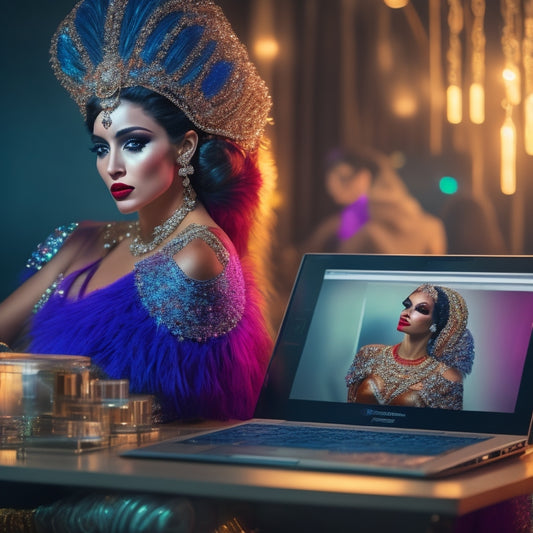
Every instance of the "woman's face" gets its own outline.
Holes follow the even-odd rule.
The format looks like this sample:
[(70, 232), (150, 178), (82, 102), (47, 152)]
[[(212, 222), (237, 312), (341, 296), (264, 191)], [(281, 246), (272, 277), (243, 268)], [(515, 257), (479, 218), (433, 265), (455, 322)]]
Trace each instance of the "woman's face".
[(112, 124), (107, 130), (102, 126), (102, 113), (98, 116), (94, 124), (92, 137), (93, 145), (92, 151), (97, 154), (97, 169), (115, 201), (120, 212), (125, 214), (138, 211), (162, 195), (171, 187), (177, 174), (176, 148), (171, 142), (165, 129), (160, 125), (138, 105), (127, 101), (123, 101), (111, 114)]
[(371, 183), (371, 177), (370, 172), (366, 169), (355, 170), (351, 165), (345, 162), (340, 162), (329, 170), (326, 175), (326, 189), (328, 193), (336, 203), (341, 206), (347, 206), (353, 204), (362, 194), (367, 194)]
[(405, 309), (401, 312), (397, 330), (410, 335), (424, 335), (429, 333), (429, 329), (433, 321), (432, 318), (434, 306), (434, 302), (432, 298), (424, 292), (413, 292), (403, 303)]

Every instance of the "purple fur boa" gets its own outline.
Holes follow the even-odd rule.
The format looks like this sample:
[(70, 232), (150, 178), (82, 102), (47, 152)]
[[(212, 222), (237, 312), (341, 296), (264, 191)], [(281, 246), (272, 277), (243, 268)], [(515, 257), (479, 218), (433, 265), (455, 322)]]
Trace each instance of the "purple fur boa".
[[(133, 272), (107, 286), (78, 299), (65, 298), (56, 291), (33, 318), (29, 352), (87, 356), (111, 378), (129, 378), (131, 393), (155, 394), (162, 406), (164, 420), (204, 418), (213, 419), (250, 418), (253, 413), (272, 347), (259, 306), (260, 300), (250, 272), (245, 272), (246, 302), (243, 316), (237, 326), (228, 333), (210, 338), (204, 342), (179, 338), (149, 315), (139, 298)], [(65, 279), (61, 286), (67, 288), (78, 273), (73, 273)]]

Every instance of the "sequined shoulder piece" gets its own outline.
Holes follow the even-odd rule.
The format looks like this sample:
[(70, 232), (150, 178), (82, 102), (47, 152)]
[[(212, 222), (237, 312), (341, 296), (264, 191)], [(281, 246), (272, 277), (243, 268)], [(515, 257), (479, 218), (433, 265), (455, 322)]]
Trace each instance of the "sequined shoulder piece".
[(386, 357), (388, 346), (380, 344), (375, 344), (371, 345), (365, 345), (356, 354), (345, 378), (347, 386), (359, 383), (364, 377), (370, 373), (373, 367), (377, 365), (379, 361)]
[(70, 235), (79, 225), (78, 223), (71, 223), (71, 224), (60, 226), (53, 231), (43, 242), (39, 244), (26, 263), (26, 269), (30, 271), (31, 274), (39, 270), (55, 256), (66, 240)]
[[(193, 224), (157, 253), (138, 262), (135, 266), (135, 281), (142, 304), (157, 323), (166, 326), (170, 332), (180, 338), (202, 341), (228, 333), (237, 325), (243, 315), (245, 303), (245, 287), (240, 263), (235, 252), (230, 253), (219, 238), (207, 227)], [(201, 238), (214, 250), (224, 268), (221, 274), (212, 279), (203, 281), (188, 278), (176, 263), (173, 256), (195, 238)]]

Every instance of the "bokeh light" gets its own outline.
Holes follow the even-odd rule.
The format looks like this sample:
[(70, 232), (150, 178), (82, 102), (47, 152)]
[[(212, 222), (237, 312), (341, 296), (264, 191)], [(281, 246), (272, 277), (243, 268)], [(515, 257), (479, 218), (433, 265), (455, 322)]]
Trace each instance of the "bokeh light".
[(393, 9), (399, 9), (405, 7), (409, 2), (409, 0), (384, 0), (384, 3), (389, 7)]
[(450, 176), (445, 176), (440, 179), (439, 186), (441, 192), (448, 195), (455, 194), (458, 190), (458, 182), (454, 177)]
[(264, 37), (257, 39), (254, 45), (254, 51), (257, 58), (264, 60), (273, 60), (278, 56), (279, 52), (279, 44), (275, 38), (271, 37)]

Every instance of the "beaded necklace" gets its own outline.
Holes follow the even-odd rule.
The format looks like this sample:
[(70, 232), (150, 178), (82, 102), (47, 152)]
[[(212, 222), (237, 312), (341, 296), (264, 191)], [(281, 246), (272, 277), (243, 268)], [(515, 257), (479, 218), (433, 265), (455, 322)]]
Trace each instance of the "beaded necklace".
[(104, 249), (112, 249), (126, 238), (134, 237), (129, 247), (133, 256), (140, 256), (152, 251), (158, 246), (177, 229), (188, 213), (192, 211), (196, 206), (196, 199), (190, 199), (182, 205), (165, 221), (160, 225), (155, 227), (152, 234), (152, 240), (148, 242), (144, 242), (139, 235), (139, 221), (131, 222), (108, 223), (104, 229)]
[(392, 353), (394, 358), (398, 363), (406, 366), (410, 366), (417, 365), (421, 363), (426, 359), (427, 355), (423, 355), (415, 359), (406, 359), (399, 355), (399, 350), (400, 344), (392, 346)]
[(377, 369), (377, 373), (382, 380), (384, 384), (383, 390), (375, 391), (376, 397), (381, 404), (388, 404), (396, 397), (407, 391), (411, 386), (424, 380), (437, 369), (439, 362), (433, 358), (427, 357), (419, 358), (415, 360), (406, 360), (400, 357), (397, 353), (399, 345), (393, 347), (389, 346), (385, 347), (382, 353), (381, 363)]
[(130, 237), (138, 232), (138, 221), (133, 222), (112, 222), (105, 225), (103, 236), (105, 250), (110, 250), (125, 239)]
[(160, 225), (155, 227), (152, 234), (152, 240), (148, 242), (144, 242), (138, 233), (129, 246), (133, 256), (140, 256), (152, 251), (176, 230), (188, 213), (192, 211), (196, 206), (196, 199), (190, 199), (183, 204), (165, 221)]

